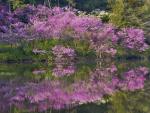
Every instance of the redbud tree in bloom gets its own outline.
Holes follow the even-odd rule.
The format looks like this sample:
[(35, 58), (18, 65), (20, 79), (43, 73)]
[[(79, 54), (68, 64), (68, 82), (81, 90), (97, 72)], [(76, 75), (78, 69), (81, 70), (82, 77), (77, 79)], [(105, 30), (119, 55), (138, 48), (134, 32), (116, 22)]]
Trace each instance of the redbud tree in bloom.
[(101, 56), (102, 53), (109, 54), (113, 56), (118, 52), (115, 48), (118, 44), (122, 46), (123, 47), (139, 51), (143, 51), (147, 49), (149, 47), (148, 46), (145, 42), (143, 30), (134, 28), (125, 28), (118, 30), (116, 27), (109, 24), (102, 23), (102, 21), (95, 17), (91, 16), (83, 15), (85, 16), (78, 16), (75, 11), (69, 10), (63, 10), (65, 9), (59, 7), (49, 8), (45, 6), (40, 5), (35, 7), (35, 6), (28, 5), (23, 8), (18, 9), (11, 13), (10, 14), (7, 10), (6, 12), (3, 7), (0, 7), (0, 19), (2, 20), (0, 30), (1, 33), (9, 33), (10, 30), (12, 32), (10, 33), (15, 33), (22, 36), (23, 37), (31, 37), (48, 39), (49, 38), (59, 39), (63, 39), (69, 36), (74, 39), (83, 40), (83, 39), (90, 43), (91, 48), (95, 50), (97, 54)]

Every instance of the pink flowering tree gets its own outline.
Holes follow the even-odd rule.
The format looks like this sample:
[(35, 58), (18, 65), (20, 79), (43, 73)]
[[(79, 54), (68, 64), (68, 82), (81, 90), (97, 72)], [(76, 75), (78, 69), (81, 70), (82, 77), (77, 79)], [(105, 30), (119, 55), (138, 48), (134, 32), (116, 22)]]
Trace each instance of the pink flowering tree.
[(139, 51), (143, 51), (147, 49), (149, 47), (148, 46), (145, 42), (145, 40), (143, 30), (134, 28), (125, 28), (117, 30), (117, 28), (109, 23), (109, 24), (102, 23), (101, 20), (97, 19), (96, 17), (86, 16), (78, 16), (74, 11), (70, 10), (65, 10), (59, 7), (49, 8), (45, 6), (40, 5), (36, 7), (28, 5), (26, 7), (22, 8), (16, 10), (10, 14), (6, 11), (3, 10), (3, 8), (0, 8), (0, 19), (2, 20), (0, 28), (0, 32), (5, 34), (9, 32), (11, 29), (11, 33), (15, 33), (16, 34), (24, 39), (24, 37), (36, 39), (38, 38), (47, 39), (51, 38), (56, 39), (60, 39), (62, 40), (67, 38), (71, 38), (75, 40), (84, 40), (90, 43), (91, 48), (94, 49), (97, 54), (100, 58), (104, 54), (108, 54), (114, 57), (117, 52), (116, 47), (116, 46), (120, 45), (123, 47), (130, 49)]
[(117, 33), (120, 41), (123, 47), (129, 48), (130, 49), (134, 49), (140, 51), (145, 51), (148, 47), (149, 46), (145, 43), (144, 32), (142, 29), (130, 28), (125, 28), (123, 29)]

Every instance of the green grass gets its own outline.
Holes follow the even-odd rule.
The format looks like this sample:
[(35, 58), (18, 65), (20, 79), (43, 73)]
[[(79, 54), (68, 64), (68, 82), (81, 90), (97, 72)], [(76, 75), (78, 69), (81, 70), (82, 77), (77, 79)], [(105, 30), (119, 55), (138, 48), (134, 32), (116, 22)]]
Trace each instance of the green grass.
[[(68, 41), (60, 40), (50, 39), (48, 40), (35, 40), (31, 42), (22, 42), (18, 44), (15, 45), (3, 44), (0, 45), (0, 61), (11, 60), (29, 59), (32, 59), (36, 61), (43, 59), (49, 59), (51, 60), (53, 55), (52, 54), (52, 47), (54, 47), (56, 45), (64, 45), (65, 47), (69, 47), (74, 48), (76, 52), (78, 57), (95, 56), (95, 54), (93, 50), (89, 48), (89, 44), (87, 42), (83, 41), (72, 40)], [(34, 49), (39, 49), (47, 51), (47, 53), (45, 54), (40, 54), (36, 55), (31, 51)]]
[[(71, 40), (73, 39), (67, 40), (49, 39), (45, 40), (35, 40), (31, 42), (20, 42), (22, 43), (12, 45), (8, 44), (0, 44), (0, 61), (15, 60), (13, 61), (27, 60), (40, 61), (44, 59), (51, 63), (53, 58), (52, 49), (55, 45), (62, 45), (66, 47), (69, 47), (75, 49), (77, 56), (75, 57), (79, 58), (84, 57), (93, 59), (96, 58), (96, 53), (91, 49), (89, 44), (87, 41), (81, 40)], [(117, 49), (117, 53), (116, 58), (120, 57), (123, 58), (124, 58), (128, 56), (135, 56), (143, 58), (145, 60), (147, 60), (150, 54), (150, 49), (149, 49), (144, 52), (140, 52), (123, 48), (121, 46), (117, 46), (116, 49)], [(37, 49), (44, 50), (48, 53), (45, 54), (41, 54), (35, 55), (32, 51), (33, 49)]]

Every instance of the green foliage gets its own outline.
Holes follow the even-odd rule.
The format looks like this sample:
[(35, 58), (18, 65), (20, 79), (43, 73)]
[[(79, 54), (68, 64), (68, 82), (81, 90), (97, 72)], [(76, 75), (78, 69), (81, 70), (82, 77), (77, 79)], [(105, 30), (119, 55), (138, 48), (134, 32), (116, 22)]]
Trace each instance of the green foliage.
[(23, 0), (11, 0), (9, 1), (11, 5), (12, 4), (13, 9), (15, 9), (19, 7), (23, 6), (24, 2)]
[(69, 6), (75, 6), (76, 4), (75, 5), (75, 0), (65, 0), (68, 2)]
[[(111, 107), (108, 112), (109, 113), (149, 113), (150, 108), (149, 107), (150, 103), (149, 100), (146, 99), (150, 97), (149, 96), (147, 92), (148, 92), (150, 91), (145, 92), (147, 91), (143, 92), (145, 91), (138, 91), (136, 92), (119, 92), (112, 96)], [(149, 83), (147, 83), (146, 86), (149, 87)]]
[[(83, 40), (82, 41), (76, 40), (62, 40), (54, 39), (50, 39), (48, 40), (36, 40), (29, 42), (22, 42), (18, 44), (15, 45), (3, 44), (0, 45), (0, 61), (4, 61), (11, 60), (16, 61), (24, 59), (31, 59), (37, 61), (44, 59), (48, 60), (49, 62), (50, 63), (51, 63), (53, 55), (51, 49), (56, 45), (65, 45), (63, 46), (74, 48), (77, 54), (77, 57), (95, 57), (95, 52), (89, 47), (89, 43)], [(41, 50), (47, 51), (46, 52), (45, 54), (34, 54), (33, 51), (34, 49)]]
[(119, 26), (123, 26), (124, 23), (123, 18), (124, 10), (125, 8), (123, 0), (115, 0), (117, 1), (112, 0), (108, 0), (109, 6), (110, 8), (111, 6), (112, 12), (112, 13), (110, 17), (110, 22), (111, 22), (116, 25)]
[(108, 0), (108, 5), (111, 9), (111, 13), (112, 13), (110, 18), (110, 22), (111, 22), (115, 25), (119, 27), (124, 27), (129, 26), (134, 27), (132, 26), (138, 27), (142, 27), (143, 23), (142, 19), (145, 18), (141, 15), (145, 14), (145, 11), (146, 13), (148, 9), (147, 2), (146, 0), (141, 1), (141, 0), (114, 0), (116, 1), (112, 0)]
[[(41, 4), (49, 6), (64, 6), (68, 5), (72, 7), (74, 7), (81, 10), (91, 11), (98, 8), (102, 9), (106, 9), (107, 4), (107, 0), (11, 0), (11, 1), (13, 8), (21, 7), (22, 5), (29, 4), (33, 4), (38, 5), (36, 4)], [(3, 3), (7, 3), (10, 1), (8, 0), (2, 0)]]
[(75, 49), (78, 55), (81, 56), (88, 56), (93, 55), (94, 57), (95, 53), (90, 47), (89, 43), (87, 41), (83, 40), (72, 40), (66, 41), (68, 40), (62, 40), (61, 43), (62, 44), (66, 46), (68, 46)]
[(36, 2), (36, 0), (23, 0), (24, 4), (25, 3), (35, 4)]
[(76, 8), (77, 8), (81, 10), (91, 11), (95, 9), (106, 9), (107, 4), (107, 0), (77, 0), (76, 4)]
[(123, 93), (120, 92), (116, 93), (116, 94), (112, 96), (112, 100), (111, 105), (112, 103), (112, 109), (109, 109), (111, 110), (107, 112), (110, 113), (128, 113), (125, 111), (127, 111), (124, 105), (124, 103), (126, 99), (126, 95)]

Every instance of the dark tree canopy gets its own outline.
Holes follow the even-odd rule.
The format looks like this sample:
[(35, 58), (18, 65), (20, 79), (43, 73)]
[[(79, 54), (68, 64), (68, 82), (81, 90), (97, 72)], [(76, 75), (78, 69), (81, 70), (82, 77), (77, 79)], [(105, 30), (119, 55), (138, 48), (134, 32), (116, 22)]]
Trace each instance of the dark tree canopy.
[(107, 4), (107, 0), (5, 0), (0, 0), (1, 5), (3, 3), (7, 4), (5, 3), (9, 3), (7, 2), (11, 1), (12, 4), (16, 4), (16, 2), (19, 6), (19, 2), (23, 3), (24, 4), (30, 4), (28, 3), (37, 4), (35, 5), (40, 4), (44, 4), (44, 3), (48, 4), (48, 1), (52, 2), (51, 3), (51, 6), (57, 6), (55, 5), (64, 6), (71, 4), (70, 5), (75, 7), (76, 8), (82, 10), (91, 11), (91, 10), (99, 8), (100, 9), (106, 9)]

